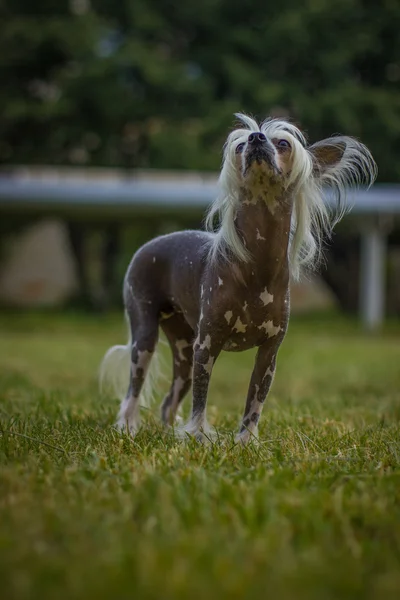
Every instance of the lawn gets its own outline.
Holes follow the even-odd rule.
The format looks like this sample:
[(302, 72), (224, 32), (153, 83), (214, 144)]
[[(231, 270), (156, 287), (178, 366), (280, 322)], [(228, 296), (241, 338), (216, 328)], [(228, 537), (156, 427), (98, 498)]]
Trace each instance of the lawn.
[[(179, 442), (159, 426), (157, 405), (143, 412), (145, 426), (134, 440), (113, 430), (118, 401), (98, 394), (96, 377), (99, 362), (108, 345), (124, 341), (123, 316), (86, 316), (70, 314), (1, 314), (0, 319), (0, 571), (1, 599), (60, 599), (90, 598), (178, 600), (182, 598), (261, 599), (400, 598), (400, 326), (392, 323), (378, 336), (366, 336), (353, 322), (337, 317), (293, 320), (279, 356), (276, 380), (260, 424), (260, 444), (244, 448), (234, 445), (233, 434), (239, 424), (254, 354), (224, 355), (215, 366), (209, 400), (209, 419), (219, 432), (218, 442), (205, 447), (193, 441)], [(159, 392), (168, 384), (162, 380)]]

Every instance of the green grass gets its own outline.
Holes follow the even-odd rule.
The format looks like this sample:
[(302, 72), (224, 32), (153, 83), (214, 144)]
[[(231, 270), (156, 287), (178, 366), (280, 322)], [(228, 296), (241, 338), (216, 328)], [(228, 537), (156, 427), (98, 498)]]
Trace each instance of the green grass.
[(209, 419), (219, 430), (219, 441), (209, 446), (175, 440), (158, 425), (158, 406), (143, 415), (146, 425), (133, 440), (112, 430), (118, 402), (98, 395), (96, 377), (98, 364), (107, 346), (125, 339), (122, 317), (3, 314), (0, 318), (0, 587), (2, 599), (143, 598), (174, 600), (182, 598), (261, 599), (400, 598), (400, 327), (393, 323), (379, 336), (363, 336), (356, 324), (339, 318), (294, 320), (280, 352), (276, 379), (260, 425), (260, 444), (244, 448), (233, 445), (233, 435), (241, 415), (252, 363), (252, 353), (223, 356), (215, 367), (210, 394)]

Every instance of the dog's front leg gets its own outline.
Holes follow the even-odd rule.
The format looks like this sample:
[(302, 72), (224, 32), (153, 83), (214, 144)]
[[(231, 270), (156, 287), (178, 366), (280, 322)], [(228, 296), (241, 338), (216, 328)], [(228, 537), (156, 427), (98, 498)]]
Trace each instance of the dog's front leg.
[(207, 438), (213, 433), (207, 422), (206, 413), (206, 408), (208, 391), (212, 370), (216, 360), (220, 353), (222, 348), (222, 343), (215, 343), (216, 336), (212, 336), (212, 334), (201, 331), (195, 342), (194, 347), (193, 382), (193, 398), (192, 413), (190, 421), (185, 427), (184, 431), (200, 440), (203, 440), (204, 434)]
[(237, 442), (246, 443), (253, 438), (257, 437), (258, 429), (258, 423), (265, 400), (271, 386), (275, 372), (277, 345), (272, 344), (270, 342), (259, 347), (256, 357), (255, 363), (249, 387), (245, 409), (239, 433), (236, 438)]

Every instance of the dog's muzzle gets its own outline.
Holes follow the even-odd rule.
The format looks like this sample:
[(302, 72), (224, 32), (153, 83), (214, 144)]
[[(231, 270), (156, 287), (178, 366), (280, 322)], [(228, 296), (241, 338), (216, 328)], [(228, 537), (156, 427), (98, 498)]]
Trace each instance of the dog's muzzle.
[(271, 143), (262, 132), (254, 132), (249, 135), (246, 156), (246, 171), (251, 165), (255, 161), (259, 164), (264, 161), (271, 165), (274, 168), (276, 168), (275, 159), (275, 149)]

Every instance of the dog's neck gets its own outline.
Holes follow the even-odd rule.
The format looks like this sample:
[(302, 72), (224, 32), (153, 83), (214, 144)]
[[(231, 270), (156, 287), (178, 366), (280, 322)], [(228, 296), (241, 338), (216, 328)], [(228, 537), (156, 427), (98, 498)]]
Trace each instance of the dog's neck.
[(240, 207), (237, 212), (235, 223), (236, 229), (251, 257), (247, 267), (261, 278), (275, 279), (276, 277), (288, 275), (288, 251), (292, 209), (292, 202), (290, 196), (281, 187), (276, 186), (260, 191), (242, 187), (240, 194)]

